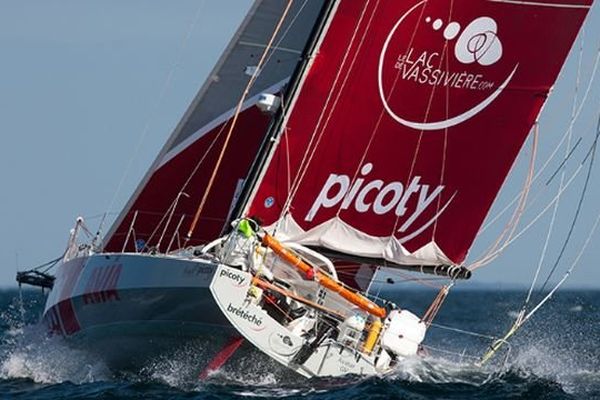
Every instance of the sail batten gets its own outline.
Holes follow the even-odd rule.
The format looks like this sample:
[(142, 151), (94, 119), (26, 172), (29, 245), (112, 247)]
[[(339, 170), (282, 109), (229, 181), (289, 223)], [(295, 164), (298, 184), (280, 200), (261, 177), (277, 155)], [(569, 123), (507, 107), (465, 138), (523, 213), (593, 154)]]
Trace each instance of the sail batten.
[(267, 164), (246, 213), (258, 217), (279, 237), (354, 257), (373, 258), (401, 265), (431, 265), (460, 264), (465, 258), (479, 228), (554, 84), (592, 0), (526, 2), (530, 3), (478, 0), (466, 6), (442, 0), (361, 2), (341, 1), (335, 11), (317, 54), (287, 115), (278, 146)]

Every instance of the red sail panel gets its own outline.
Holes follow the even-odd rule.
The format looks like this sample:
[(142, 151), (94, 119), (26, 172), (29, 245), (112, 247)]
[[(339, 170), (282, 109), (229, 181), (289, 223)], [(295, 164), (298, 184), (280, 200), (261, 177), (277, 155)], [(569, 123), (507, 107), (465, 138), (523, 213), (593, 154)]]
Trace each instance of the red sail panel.
[[(204, 192), (226, 135), (230, 120), (227, 120), (204, 135), (157, 169), (136, 198), (106, 247), (110, 251), (122, 251), (126, 239), (128, 243), (123, 250), (132, 251), (156, 247), (165, 252), (171, 242), (170, 251), (179, 248)], [(222, 230), (230, 209), (239, 180), (245, 177), (268, 125), (269, 118), (253, 107), (246, 110), (239, 116), (236, 128), (230, 140), (235, 144), (228, 147), (221, 163), (226, 166), (220, 170), (213, 186), (212, 195), (204, 208), (190, 245), (207, 242), (216, 238)], [(183, 223), (177, 227), (183, 215)], [(170, 212), (175, 204), (174, 213)]]
[(483, 1), (413, 0), (400, 2), (395, 0), (363, 1), (342, 0), (329, 26), (315, 60), (297, 96), (282, 136), (246, 213), (261, 217), (266, 225), (276, 224), (279, 237), (360, 257), (382, 259), (406, 265), (419, 264), (461, 263), (542, 107), (590, 7), (592, 0), (533, 1), (489, 0)]
[[(105, 240), (107, 251), (146, 249), (157, 247), (159, 251), (173, 250), (180, 247), (205, 191), (212, 172), (216, 165), (236, 107), (244, 89), (256, 69), (256, 65), (284, 12), (287, 3), (277, 0), (256, 0), (235, 35), (201, 89), (141, 183), (113, 225)], [(263, 114), (255, 107), (261, 93), (281, 93), (297, 64), (323, 4), (323, 0), (312, 1), (308, 3), (294, 2), (286, 16), (265, 62), (248, 94), (205, 206), (200, 216), (197, 229), (188, 245), (203, 243), (218, 237), (227, 221), (235, 196), (247, 174), (265, 134), (271, 117)]]

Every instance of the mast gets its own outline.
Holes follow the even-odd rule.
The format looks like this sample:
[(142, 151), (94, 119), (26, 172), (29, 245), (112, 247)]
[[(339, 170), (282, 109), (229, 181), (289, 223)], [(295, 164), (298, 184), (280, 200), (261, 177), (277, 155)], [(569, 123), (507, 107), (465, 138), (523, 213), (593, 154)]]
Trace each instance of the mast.
[[(303, 78), (308, 70), (320, 43), (327, 26), (340, 0), (325, 0), (309, 39), (303, 51), (301, 59), (290, 79), (284, 94), (282, 94), (282, 105), (277, 111), (262, 142), (259, 150), (251, 168), (237, 203), (233, 211), (229, 222), (238, 218), (242, 217), (247, 210), (248, 203), (265, 171), (270, 157), (277, 147), (280, 138), (283, 133), (283, 127), (288, 113), (301, 85)], [(229, 229), (228, 223), (223, 230)], [(286, 102), (287, 98), (290, 102)]]
[[(217, 163), (218, 155), (224, 147), (224, 137), (234, 117), (241, 93), (256, 69), (256, 63), (283, 14), (284, 7), (287, 3), (280, 0), (255, 0), (240, 26), (163, 148), (105, 237), (106, 251), (136, 251), (152, 249), (163, 251), (175, 250), (181, 246), (188, 227), (209, 185), (209, 176)], [(227, 221), (234, 201), (248, 173), (273, 116), (261, 112), (256, 106), (262, 93), (279, 93), (283, 91), (298, 63), (325, 0), (305, 1), (294, 1), (266, 61), (241, 108), (229, 144), (223, 154), (223, 165), (214, 180), (206, 205), (200, 214), (198, 226), (188, 244), (193, 245), (209, 242), (219, 235)], [(133, 236), (141, 246), (135, 246)], [(127, 235), (133, 230), (136, 235)]]

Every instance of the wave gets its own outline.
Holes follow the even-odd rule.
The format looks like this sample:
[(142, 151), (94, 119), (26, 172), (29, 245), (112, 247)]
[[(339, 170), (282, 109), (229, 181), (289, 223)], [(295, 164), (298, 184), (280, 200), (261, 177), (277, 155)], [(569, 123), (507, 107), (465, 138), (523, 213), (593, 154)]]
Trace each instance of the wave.
[(223, 368), (204, 381), (199, 381), (198, 375), (212, 353), (206, 350), (201, 342), (194, 342), (150, 361), (140, 369), (132, 371), (112, 371), (98, 359), (83, 351), (72, 348), (60, 338), (47, 336), (43, 327), (23, 324), (22, 307), (14, 306), (6, 309), (0, 316), (3, 323), (0, 352), (0, 387), (18, 382), (32, 387), (52, 385), (63, 385), (84, 394), (98, 389), (99, 383), (104, 390), (113, 391), (117, 397), (137, 396), (150, 390), (161, 395), (193, 392), (201, 396), (286, 397), (323, 397), (344, 399), (366, 397), (437, 397), (452, 398), (521, 397), (592, 398), (600, 395), (600, 371), (596, 347), (596, 338), (583, 332), (554, 332), (549, 329), (522, 337), (514, 345), (507, 363), (502, 363), (500, 356), (494, 363), (480, 367), (466, 358), (434, 355), (406, 360), (390, 373), (384, 376), (367, 378), (354, 376), (332, 379), (305, 380), (247, 346), (241, 348)]

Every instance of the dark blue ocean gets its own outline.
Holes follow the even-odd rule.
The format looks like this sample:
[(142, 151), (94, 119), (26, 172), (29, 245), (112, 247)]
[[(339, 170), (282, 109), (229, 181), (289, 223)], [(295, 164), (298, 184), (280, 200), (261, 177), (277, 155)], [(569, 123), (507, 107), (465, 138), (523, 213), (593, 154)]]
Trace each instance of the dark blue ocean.
[[(209, 399), (248, 398), (368, 399), (600, 399), (600, 291), (562, 291), (519, 332), (511, 343), (510, 352), (503, 351), (489, 366), (477, 367), (474, 362), (490, 343), (487, 339), (432, 327), (426, 339), (430, 354), (423, 359), (407, 362), (389, 375), (375, 378), (352, 377), (329, 380), (307, 380), (289, 374), (280, 367), (243, 348), (223, 369), (202, 382), (196, 378), (203, 362), (201, 342), (162, 356), (137, 371), (111, 371), (104, 364), (81, 351), (72, 349), (60, 339), (46, 337), (44, 330), (35, 325), (43, 307), (44, 297), (38, 291), (24, 291), (21, 298), (17, 290), (0, 291), (0, 399)], [(483, 334), (499, 335), (507, 329), (523, 301), (525, 293), (521, 291), (456, 290), (450, 295), (435, 322)], [(405, 307), (420, 313), (432, 299), (432, 291), (399, 290), (385, 294)]]

